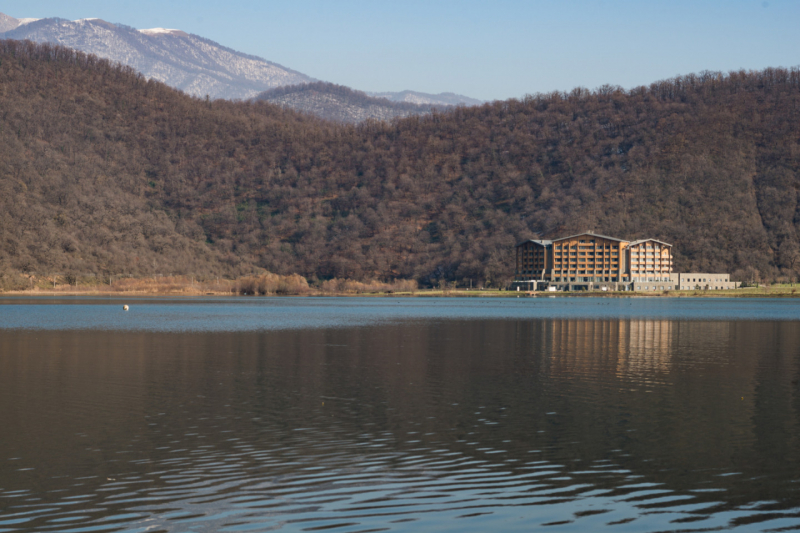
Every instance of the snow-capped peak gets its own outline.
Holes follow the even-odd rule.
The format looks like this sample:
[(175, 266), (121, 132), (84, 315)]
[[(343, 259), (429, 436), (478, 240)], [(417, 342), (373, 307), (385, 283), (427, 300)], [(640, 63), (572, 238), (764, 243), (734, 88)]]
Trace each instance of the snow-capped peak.
[[(35, 42), (48, 42), (75, 49), (130, 66), (148, 78), (163, 82), (196, 97), (240, 99), (252, 98), (267, 89), (285, 85), (295, 85), (312, 81), (309, 77), (265, 60), (231, 50), (209, 40), (193, 36), (178, 29), (154, 28), (139, 30), (98, 19), (67, 20), (56, 17), (42, 19), (32, 24), (33, 19), (20, 20), (0, 13), (0, 36), (21, 40), (29, 39)], [(29, 22), (20, 27), (20, 22)]]
[(148, 35), (158, 35), (162, 34), (181, 35), (183, 36), (188, 35), (184, 31), (176, 29), (156, 28), (152, 28), (150, 29), (143, 29), (137, 30), (141, 33)]
[(42, 19), (36, 18), (19, 18), (21, 19), (17, 19), (19, 23), (19, 25), (23, 25), (28, 24)]

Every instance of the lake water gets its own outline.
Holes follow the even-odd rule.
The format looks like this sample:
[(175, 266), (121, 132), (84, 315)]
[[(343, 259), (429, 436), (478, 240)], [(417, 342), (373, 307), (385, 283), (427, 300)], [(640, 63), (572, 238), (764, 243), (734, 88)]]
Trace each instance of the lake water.
[(0, 298), (0, 531), (139, 531), (144, 532), (279, 531), (594, 531), (790, 531), (800, 527), (800, 300), (549, 298), (492, 299), (310, 298), (196, 299)]

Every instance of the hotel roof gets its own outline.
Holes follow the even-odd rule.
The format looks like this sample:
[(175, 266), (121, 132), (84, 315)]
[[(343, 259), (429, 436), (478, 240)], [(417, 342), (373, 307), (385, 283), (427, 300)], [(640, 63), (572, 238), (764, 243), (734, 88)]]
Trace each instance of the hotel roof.
[(529, 239), (524, 241), (523, 241), (514, 246), (516, 247), (515, 248), (531, 242), (537, 244), (541, 246), (546, 246), (552, 244), (552, 240), (539, 240)]
[(584, 236), (589, 236), (596, 237), (609, 240), (621, 242), (630, 242), (628, 240), (592, 233), (593, 232), (584, 232), (582, 233), (556, 239), (551, 242), (561, 241), (577, 237)]
[(582, 233), (550, 240), (538, 239), (531, 239), (525, 240), (517, 244), (515, 247), (518, 247), (528, 243), (533, 243), (542, 246), (547, 246), (557, 242), (583, 236), (595, 237), (613, 241), (629, 243), (630, 245), (634, 245), (647, 242), (655, 242), (667, 246), (672, 247), (672, 244), (652, 238), (630, 241), (609, 236), (588, 232)]
[(672, 247), (672, 244), (661, 241), (654, 239), (642, 239), (634, 241), (633, 241), (629, 243), (631, 246), (646, 242), (656, 242), (663, 245), (667, 246)]

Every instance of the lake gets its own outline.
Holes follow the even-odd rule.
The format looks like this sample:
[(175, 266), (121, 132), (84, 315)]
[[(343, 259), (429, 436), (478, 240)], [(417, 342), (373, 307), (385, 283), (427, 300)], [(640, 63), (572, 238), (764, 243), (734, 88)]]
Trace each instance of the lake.
[(0, 298), (0, 532), (39, 531), (78, 532), (113, 531), (170, 532), (253, 531), (554, 531), (784, 531), (800, 529), (800, 301), (792, 299), (553, 298), (27, 298)]

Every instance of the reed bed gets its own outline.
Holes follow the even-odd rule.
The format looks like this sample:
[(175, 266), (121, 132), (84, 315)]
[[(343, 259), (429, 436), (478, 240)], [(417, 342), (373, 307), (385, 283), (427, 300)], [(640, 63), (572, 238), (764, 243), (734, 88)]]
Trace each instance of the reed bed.
[(384, 282), (375, 280), (361, 281), (346, 279), (335, 279), (320, 281), (311, 286), (306, 278), (297, 274), (281, 275), (267, 272), (229, 280), (217, 278), (199, 280), (190, 276), (126, 277), (106, 277), (63, 275), (40, 276), (30, 275), (0, 276), (0, 292), (12, 293), (63, 294), (118, 294), (125, 293), (191, 295), (231, 295), (254, 296), (285, 295), (308, 295), (417, 293), (418, 286), (415, 280), (399, 280)]

